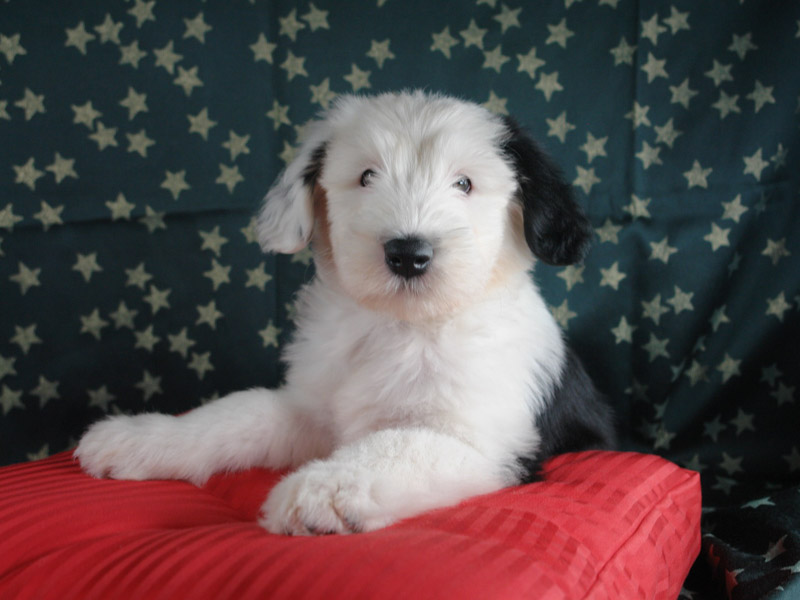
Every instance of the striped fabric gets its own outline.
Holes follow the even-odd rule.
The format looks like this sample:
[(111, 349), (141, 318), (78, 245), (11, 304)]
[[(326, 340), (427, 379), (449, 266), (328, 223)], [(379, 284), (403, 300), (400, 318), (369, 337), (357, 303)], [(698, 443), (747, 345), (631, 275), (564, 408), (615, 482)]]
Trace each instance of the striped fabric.
[(558, 457), (548, 465), (546, 481), (475, 498), (451, 508), (431, 512), (381, 531), (361, 535), (297, 538), (269, 535), (254, 520), (267, 492), (281, 474), (262, 470), (216, 476), (201, 488), (175, 481), (127, 482), (91, 479), (83, 474), (68, 452), (47, 459), (0, 469), (0, 598), (29, 599), (154, 598), (231, 599), (264, 598), (501, 598), (675, 599), (700, 546), (700, 476), (655, 456), (631, 453), (589, 452)]

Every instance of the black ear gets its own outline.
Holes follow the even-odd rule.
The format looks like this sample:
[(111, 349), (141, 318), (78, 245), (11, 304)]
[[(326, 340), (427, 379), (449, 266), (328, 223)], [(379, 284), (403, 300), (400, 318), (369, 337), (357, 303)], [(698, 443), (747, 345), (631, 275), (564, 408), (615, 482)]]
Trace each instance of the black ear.
[(504, 118), (509, 135), (501, 147), (516, 171), (519, 188), (519, 198), (523, 208), (525, 236), (528, 245), (536, 257), (550, 265), (566, 265), (580, 262), (588, 250), (592, 235), (591, 225), (572, 195), (571, 187), (565, 180), (561, 171), (513, 119)]

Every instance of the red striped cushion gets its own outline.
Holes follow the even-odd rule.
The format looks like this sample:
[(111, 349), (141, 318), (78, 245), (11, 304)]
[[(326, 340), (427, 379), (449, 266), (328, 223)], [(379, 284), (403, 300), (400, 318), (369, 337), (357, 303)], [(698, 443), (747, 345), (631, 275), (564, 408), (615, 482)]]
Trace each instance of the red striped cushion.
[(202, 488), (175, 481), (129, 482), (92, 479), (83, 474), (67, 452), (42, 461), (0, 468), (0, 598), (26, 599), (153, 598), (328, 598), (519, 598), (674, 599), (700, 547), (700, 488), (698, 475), (654, 456), (629, 453), (591, 452), (560, 456), (548, 464), (546, 481), (474, 498), (451, 508), (431, 512), (380, 531), (360, 535), (296, 538), (270, 535), (255, 525), (255, 515), (280, 474), (261, 470), (217, 476)]

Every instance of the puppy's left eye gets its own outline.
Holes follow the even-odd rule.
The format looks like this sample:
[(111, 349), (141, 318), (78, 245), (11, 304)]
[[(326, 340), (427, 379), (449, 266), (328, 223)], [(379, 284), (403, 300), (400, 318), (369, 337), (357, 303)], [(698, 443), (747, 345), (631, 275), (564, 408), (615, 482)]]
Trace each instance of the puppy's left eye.
[(466, 194), (470, 192), (472, 188), (472, 184), (470, 179), (465, 176), (461, 176), (453, 185), (453, 187)]

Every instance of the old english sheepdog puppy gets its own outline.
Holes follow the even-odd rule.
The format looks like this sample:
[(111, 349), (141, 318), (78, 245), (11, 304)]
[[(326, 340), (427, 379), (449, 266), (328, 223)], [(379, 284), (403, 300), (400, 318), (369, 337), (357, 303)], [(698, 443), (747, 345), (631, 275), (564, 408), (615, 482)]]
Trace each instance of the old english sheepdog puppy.
[(582, 260), (592, 229), (557, 168), (513, 121), (493, 115), (478, 105), (442, 96), (418, 92), (342, 98), (313, 126), (294, 159), (269, 192), (258, 219), (258, 234), (264, 251), (294, 253), (312, 243), (317, 275), (298, 295), (297, 331), (284, 356), (289, 366), (285, 385), (277, 390), (255, 389), (234, 393), (179, 417), (157, 414), (110, 417), (90, 427), (74, 453), (91, 476), (124, 479), (178, 478), (201, 484), (213, 473), (255, 467), (296, 468), (269, 493), (259, 522), (269, 531), (284, 534), (348, 533), (373, 530), (421, 512), (533, 479), (542, 461), (560, 452), (613, 446), (612, 418), (575, 355), (571, 353), (529, 274), (536, 259), (560, 266)]

